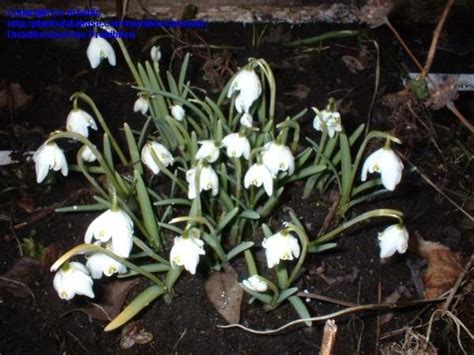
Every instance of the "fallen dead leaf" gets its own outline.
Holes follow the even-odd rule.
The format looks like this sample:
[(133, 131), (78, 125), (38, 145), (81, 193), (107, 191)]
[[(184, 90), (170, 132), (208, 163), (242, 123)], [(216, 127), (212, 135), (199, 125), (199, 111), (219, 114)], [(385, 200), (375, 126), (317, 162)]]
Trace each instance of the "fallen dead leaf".
[(153, 340), (153, 334), (145, 331), (143, 324), (143, 322), (139, 321), (133, 321), (126, 326), (122, 329), (121, 336), (120, 345), (121, 349), (129, 349), (136, 344), (147, 344)]
[(29, 257), (23, 257), (15, 263), (11, 269), (2, 275), (0, 277), (0, 290), (4, 290), (12, 296), (22, 298), (32, 297), (34, 299), (34, 295), (29, 287), (38, 277), (39, 263), (38, 261)]
[(353, 56), (347, 55), (341, 57), (341, 59), (350, 72), (354, 73), (354, 74), (365, 69), (364, 65), (363, 65), (359, 59)]
[(5, 84), (2, 90), (0, 90), (0, 108), (10, 107), (14, 109), (23, 109), (27, 107), (31, 102), (33, 97), (27, 94), (19, 83), (10, 83), (6, 85)]
[(461, 258), (459, 253), (454, 253), (447, 247), (439, 243), (426, 241), (417, 233), (417, 251), (420, 256), (427, 259), (428, 265), (424, 278), (425, 288), (425, 298), (430, 299), (437, 298), (452, 287), (453, 287), (460, 274), (463, 272), (463, 268), (461, 264)]
[(139, 284), (139, 278), (126, 281), (120, 280), (113, 281), (103, 286), (103, 296), (101, 297), (102, 303), (91, 303), (86, 306), (81, 308), (85, 313), (97, 319), (112, 321), (120, 312), (128, 294), (131, 289)]
[(239, 323), (240, 317), (240, 309), (243, 296), (243, 291), (238, 282), (238, 276), (234, 268), (228, 265), (224, 266), (222, 271), (213, 273), (209, 279), (205, 283), (205, 287), (206, 293), (210, 301), (221, 316), (230, 324)]

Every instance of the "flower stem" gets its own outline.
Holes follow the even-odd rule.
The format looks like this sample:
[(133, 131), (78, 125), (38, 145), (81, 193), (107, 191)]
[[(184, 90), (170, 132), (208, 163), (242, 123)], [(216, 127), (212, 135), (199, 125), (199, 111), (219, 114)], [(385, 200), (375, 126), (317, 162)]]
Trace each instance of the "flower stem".
[(371, 218), (380, 217), (389, 217), (397, 219), (401, 223), (403, 222), (402, 217), (403, 217), (403, 213), (397, 210), (387, 209), (377, 209), (375, 210), (369, 211), (358, 216), (351, 220), (344, 223), (330, 232), (324, 235), (319, 237), (315, 240), (309, 243), (310, 246), (317, 245), (327, 241), (331, 240), (335, 237), (340, 233), (354, 225), (358, 223)]

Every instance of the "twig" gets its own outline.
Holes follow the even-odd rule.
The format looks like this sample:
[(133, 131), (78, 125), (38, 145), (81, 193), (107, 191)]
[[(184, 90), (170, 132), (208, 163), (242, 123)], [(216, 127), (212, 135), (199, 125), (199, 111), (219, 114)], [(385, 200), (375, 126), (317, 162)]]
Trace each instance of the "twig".
[(254, 334), (267, 335), (273, 335), (296, 324), (304, 323), (309, 321), (316, 322), (330, 319), (354, 313), (366, 311), (372, 311), (389, 310), (407, 308), (421, 304), (434, 303), (447, 300), (445, 296), (440, 298), (432, 299), (424, 299), (399, 303), (393, 303), (371, 304), (352, 307), (322, 316), (300, 319), (290, 322), (274, 330), (255, 330), (244, 326), (240, 324), (217, 325), (218, 328), (226, 329), (233, 328), (239, 328)]
[(36, 302), (36, 299), (34, 294), (31, 290), (25, 283), (12, 279), (2, 276), (0, 276), (0, 280), (14, 284), (26, 288), (26, 289), (31, 296), (34, 301)]
[(90, 352), (74, 334), (69, 331), (67, 331), (67, 334), (71, 336), (80, 346), (86, 353), (90, 353)]
[(179, 344), (186, 334), (187, 332), (187, 327), (181, 334), (177, 341), (174, 345), (172, 349), (172, 352), (175, 352), (176, 349)]
[[(376, 320), (376, 325), (375, 344), (375, 352), (378, 353), (379, 343), (380, 339), (381, 323), (381, 318), (379, 313), (377, 313)], [(377, 300), (380, 304), (381, 303), (382, 291), (382, 286), (380, 281), (379, 280), (378, 287), (378, 295)]]
[(337, 328), (337, 327), (334, 320), (330, 319), (325, 322), (323, 337), (321, 345), (320, 353), (318, 354), (323, 355), (331, 355), (333, 352), (334, 345), (336, 340)]
[(472, 134), (474, 131), (474, 127), (462, 114), (457, 108), (453, 102), (451, 100), (446, 106), (470, 131)]
[(352, 307), (357, 306), (357, 304), (340, 300), (339, 300), (325, 296), (318, 294), (312, 293), (300, 292), (296, 294), (298, 295), (296, 296), (313, 299), (343, 306), (348, 307)]
[(325, 218), (323, 222), (323, 224), (317, 235), (322, 235), (326, 232), (330, 225), (332, 220), (338, 209), (341, 197), (340, 193), (337, 193), (337, 195), (334, 200), (328, 213)]
[(389, 18), (386, 18), (384, 23), (386, 24), (395, 36), (396, 38), (413, 61), (420, 71), (423, 71), (424, 69), (423, 67), (410, 49), (402, 38), (398, 32), (392, 25), (388, 19)]
[(367, 135), (369, 131), (373, 108), (374, 106), (378, 91), (380, 82), (380, 49), (378, 44), (376, 40), (372, 41), (377, 53), (376, 67), (375, 76), (375, 83), (374, 90), (371, 102), (369, 107), (367, 121), (366, 131), (366, 135)]
[(421, 73), (421, 78), (425, 78), (429, 72), (431, 68), (434, 59), (438, 44), (441, 32), (454, 1), (455, 0), (448, 0), (446, 4), (440, 19), (437, 24), (437, 25), (434, 31), (432, 40), (424, 67)]

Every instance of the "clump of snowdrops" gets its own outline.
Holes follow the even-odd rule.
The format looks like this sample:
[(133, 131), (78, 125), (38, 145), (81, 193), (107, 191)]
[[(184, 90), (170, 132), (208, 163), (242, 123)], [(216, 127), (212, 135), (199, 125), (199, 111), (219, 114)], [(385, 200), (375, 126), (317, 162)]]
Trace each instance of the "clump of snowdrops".
[[(69, 300), (78, 294), (94, 298), (93, 281), (117, 274), (121, 277), (143, 276), (152, 283), (104, 328), (111, 331), (124, 324), (152, 301), (162, 296), (168, 301), (172, 300), (173, 287), (184, 270), (194, 275), (200, 265), (208, 265), (212, 272), (219, 272), (222, 266), (238, 257), (245, 258), (248, 272), (241, 275), (241, 286), (251, 297), (264, 303), (267, 309), (273, 309), (288, 300), (302, 319), (310, 316), (304, 302), (298, 297), (296, 284), (308, 253), (335, 248), (334, 237), (354, 224), (373, 217), (393, 218), (398, 222), (379, 234), (380, 257), (385, 258), (407, 249), (408, 235), (400, 211), (385, 209), (370, 210), (322, 235), (309, 236), (294, 212), (288, 209), (288, 221), (274, 231), (265, 223), (275, 210), (281, 208), (280, 201), (287, 186), (298, 180), (305, 181), (304, 198), (317, 190), (323, 192), (330, 186), (337, 185), (340, 193), (338, 216), (342, 219), (349, 208), (383, 191), (394, 190), (401, 179), (403, 164), (389, 146), (400, 141), (386, 132), (371, 131), (360, 141), (364, 126), (347, 136), (333, 99), (322, 111), (314, 108), (313, 127), (320, 133), (318, 142), (310, 138), (300, 139), (300, 121), (308, 117), (306, 108), (290, 117), (279, 117), (275, 109), (277, 85), (271, 69), (266, 60), (252, 58), (232, 77), (217, 98), (201, 97), (185, 79), (190, 55), (186, 56), (177, 77), (161, 71), (159, 47), (152, 47), (149, 62), (134, 64), (119, 37), (117, 41), (136, 84), (130, 89), (138, 94), (133, 110), (144, 115), (141, 130), (133, 130), (125, 122), (121, 138), (114, 137), (99, 109), (85, 92), (72, 94), (72, 109), (66, 120), (66, 131), (54, 131), (34, 155), (38, 183), (42, 182), (51, 170), (60, 171), (65, 177), (71, 168), (82, 173), (96, 191), (95, 204), (62, 208), (60, 212), (102, 211), (85, 230), (84, 242), (64, 254), (50, 269), (55, 272), (54, 287), (62, 299)], [(92, 69), (98, 67), (105, 58), (111, 66), (116, 64), (115, 49), (99, 34), (90, 41), (87, 53)], [(62, 139), (72, 140), (78, 147), (75, 165), (69, 165), (63, 151), (56, 143)], [(384, 139), (383, 146), (368, 156), (360, 169), (367, 143), (374, 138)], [(263, 246), (267, 264), (258, 266), (253, 254)], [(90, 129), (103, 131), (102, 141), (92, 142), (89, 138)], [(378, 173), (380, 177), (366, 181), (368, 173)], [(273, 277), (265, 268), (275, 271)]]

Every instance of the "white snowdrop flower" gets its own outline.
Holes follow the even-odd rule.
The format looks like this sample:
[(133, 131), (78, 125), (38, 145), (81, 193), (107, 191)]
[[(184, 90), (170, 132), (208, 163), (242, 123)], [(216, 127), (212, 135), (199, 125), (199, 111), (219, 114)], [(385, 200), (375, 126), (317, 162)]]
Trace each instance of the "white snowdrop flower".
[(244, 68), (235, 76), (230, 85), (227, 96), (230, 98), (235, 92), (239, 92), (235, 99), (235, 104), (236, 110), (240, 113), (249, 113), (250, 108), (254, 102), (258, 99), (262, 92), (262, 88), (260, 80), (254, 70)]
[(102, 59), (107, 58), (110, 65), (115, 66), (116, 64), (116, 58), (114, 49), (108, 41), (101, 37), (92, 37), (87, 50), (87, 56), (91, 66), (93, 70), (98, 67)]
[(249, 128), (253, 126), (253, 116), (248, 113), (244, 113), (240, 119), (240, 124), (245, 127), (247, 127)]
[(280, 144), (276, 142), (270, 142), (265, 144), (262, 155), (262, 162), (271, 172), (274, 178), (277, 176), (279, 171), (287, 171), (289, 176), (294, 173), (295, 166), (294, 157), (291, 151), (287, 146)]
[(184, 120), (185, 116), (185, 111), (181, 105), (174, 105), (171, 109), (171, 114), (173, 118), (180, 122)]
[(107, 248), (119, 256), (126, 258), (129, 256), (133, 246), (133, 235), (134, 229), (132, 220), (124, 211), (116, 210), (116, 211), (109, 209), (97, 217), (88, 227), (85, 234), (85, 243), (91, 243), (95, 240), (104, 243), (111, 242)]
[(149, 109), (149, 104), (147, 99), (145, 97), (141, 96), (139, 96), (135, 102), (133, 108), (134, 112), (139, 112), (145, 116)]
[(382, 232), (378, 236), (380, 251), (380, 258), (387, 258), (393, 255), (397, 251), (402, 254), (406, 252), (408, 245), (409, 234), (407, 230), (403, 225), (396, 224), (388, 227)]
[(265, 249), (266, 256), (268, 268), (272, 268), (274, 266), (279, 264), (280, 260), (293, 260), (294, 257), (298, 258), (300, 254), (300, 247), (297, 240), (294, 236), (289, 233), (281, 231), (269, 237), (264, 239), (262, 245)]
[(214, 140), (203, 140), (198, 143), (202, 145), (201, 146), (198, 150), (195, 157), (196, 160), (202, 160), (204, 159), (211, 163), (215, 162), (218, 159), (220, 151), (219, 148)]
[(380, 173), (383, 186), (388, 190), (393, 191), (401, 179), (404, 166), (402, 162), (392, 149), (383, 147), (377, 150), (368, 156), (363, 165), (362, 169), (361, 180), (366, 182), (367, 176), (367, 172), (371, 173), (376, 172)]
[(268, 287), (267, 283), (259, 276), (257, 275), (253, 275), (247, 279), (242, 281), (242, 284), (248, 289), (252, 291), (260, 292), (264, 292), (267, 291)]
[(316, 115), (314, 119), (313, 124), (314, 129), (320, 131), (324, 131), (323, 122), (326, 126), (328, 137), (334, 137), (335, 133), (342, 131), (342, 127), (340, 113), (335, 111), (330, 111), (326, 110), (320, 111), (320, 112), (316, 110)]
[(273, 179), (272, 174), (266, 166), (262, 164), (255, 163), (249, 168), (244, 177), (244, 185), (247, 190), (251, 185), (259, 187), (263, 186), (268, 196), (271, 196), (273, 193)]
[(87, 162), (93, 162), (97, 159), (96, 157), (91, 150), (87, 145), (84, 145), (81, 154), (82, 159)]
[[(203, 191), (212, 190), (212, 195), (215, 196), (218, 194), (219, 188), (219, 184), (218, 177), (216, 173), (212, 167), (208, 166), (203, 166), (200, 171), (199, 184), (199, 192)], [(196, 172), (196, 168), (192, 168), (186, 172), (186, 180), (188, 183), (188, 198), (192, 199), (196, 198), (196, 189), (195, 182)]]
[(109, 277), (116, 273), (124, 273), (128, 270), (124, 265), (104, 254), (100, 253), (94, 253), (89, 255), (86, 265), (89, 270), (93, 279), (100, 279), (103, 274), (108, 277)]
[(60, 298), (66, 300), (71, 300), (76, 295), (84, 295), (91, 298), (95, 297), (92, 287), (93, 285), (93, 281), (89, 274), (88, 269), (82, 264), (78, 262), (70, 262), (63, 265), (56, 273), (53, 280), (53, 285)]
[(66, 126), (67, 131), (74, 132), (79, 134), (87, 138), (89, 134), (88, 129), (89, 127), (94, 130), (98, 129), (95, 121), (91, 115), (85, 111), (78, 109), (73, 109), (68, 115), (67, 119)]
[(50, 169), (56, 171), (60, 170), (63, 176), (67, 176), (68, 172), (68, 167), (66, 159), (63, 150), (59, 148), (57, 144), (53, 142), (49, 143), (45, 143), (37, 149), (33, 156), (33, 159), (35, 163), (35, 167), (37, 180), (37, 183), (41, 183), (46, 177)]
[(242, 136), (238, 133), (231, 133), (224, 137), (222, 141), (222, 145), (226, 148), (226, 155), (231, 158), (240, 158), (242, 155), (247, 161), (250, 157), (251, 150), (249, 141), (246, 136)]
[(172, 268), (176, 268), (179, 266), (184, 266), (184, 268), (192, 274), (195, 274), (197, 266), (199, 262), (200, 255), (205, 255), (204, 245), (203, 241), (193, 236), (183, 237), (184, 236), (179, 236), (174, 238), (174, 244), (170, 252), (170, 262)]
[(153, 46), (150, 50), (150, 57), (152, 60), (152, 61), (156, 62), (160, 61), (161, 57), (161, 53), (160, 46)]
[(154, 141), (149, 141), (151, 142), (146, 143), (141, 152), (141, 160), (155, 175), (159, 173), (160, 169), (158, 165), (153, 157), (152, 152), (153, 152), (162, 164), (166, 167), (173, 164), (174, 159), (172, 155), (166, 147), (159, 143)]

